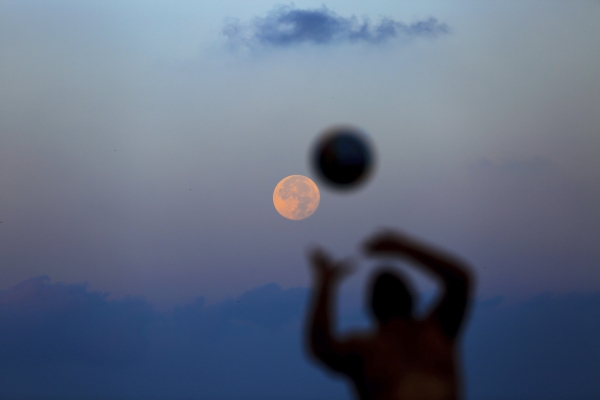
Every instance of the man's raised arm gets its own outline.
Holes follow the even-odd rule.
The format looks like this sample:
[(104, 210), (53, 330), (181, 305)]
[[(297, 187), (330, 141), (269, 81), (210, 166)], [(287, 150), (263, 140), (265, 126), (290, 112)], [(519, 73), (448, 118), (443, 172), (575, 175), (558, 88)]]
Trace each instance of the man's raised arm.
[(308, 344), (311, 351), (317, 358), (333, 369), (342, 372), (348, 367), (348, 355), (344, 345), (334, 338), (332, 332), (332, 326), (334, 322), (331, 309), (336, 287), (342, 277), (350, 272), (350, 268), (342, 262), (333, 262), (321, 249), (315, 249), (308, 255), (313, 268), (314, 288), (312, 303), (312, 313), (309, 318), (308, 325)]
[(440, 301), (437, 307), (433, 310), (432, 315), (438, 320), (447, 336), (454, 339), (458, 334), (471, 296), (471, 277), (465, 264), (452, 256), (418, 242), (399, 233), (387, 231), (374, 237), (366, 242), (365, 249), (368, 254), (375, 255), (392, 255), (410, 259), (416, 262), (418, 266), (424, 267), (429, 271), (440, 277), (444, 285)]

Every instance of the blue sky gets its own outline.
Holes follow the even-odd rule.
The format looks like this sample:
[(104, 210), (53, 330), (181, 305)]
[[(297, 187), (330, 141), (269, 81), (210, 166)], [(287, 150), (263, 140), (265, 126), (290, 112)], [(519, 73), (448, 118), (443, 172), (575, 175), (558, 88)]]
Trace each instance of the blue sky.
[[(127, 391), (116, 382), (110, 396), (128, 396), (168, 364), (183, 372), (188, 362), (201, 374), (210, 370), (186, 358), (181, 349), (157, 354), (186, 330), (175, 321), (193, 319), (193, 307), (243, 320), (254, 311), (230, 311), (230, 300), (276, 285), (282, 296), (307, 289), (310, 280), (304, 255), (307, 244), (320, 242), (338, 256), (355, 254), (362, 239), (380, 226), (396, 227), (459, 254), (471, 264), (478, 278), (477, 295), (481, 302), (501, 296), (504, 302), (474, 318), (467, 338), (467, 377), (473, 396), (487, 397), (496, 370), (476, 367), (482, 362), (471, 349), (488, 345), (484, 332), (504, 317), (517, 333), (504, 346), (518, 348), (544, 336), (542, 331), (523, 328), (523, 315), (569, 306), (597, 315), (599, 289), (600, 155), (600, 37), (598, 25), (600, 6), (593, 2), (451, 2), (302, 2), (288, 3), (228, 1), (208, 5), (196, 2), (4, 1), (0, 3), (0, 284), (5, 308), (22, 310), (24, 325), (2, 322), (8, 338), (23, 335), (21, 347), (3, 343), (3, 369), (14, 378), (13, 396), (30, 393), (30, 361), (61, 397), (70, 372), (88, 364), (95, 381), (85, 381), (73, 396), (91, 393), (119, 370), (138, 380)], [(357, 125), (371, 136), (378, 155), (377, 171), (362, 189), (345, 195), (323, 188), (319, 210), (305, 221), (288, 221), (276, 213), (271, 201), (273, 188), (285, 175), (302, 174), (312, 177), (307, 152), (319, 132), (337, 123)], [(302, 389), (315, 379), (314, 397), (347, 396), (343, 384), (335, 383), (305, 361), (297, 344), (303, 306), (293, 306), (275, 333), (249, 327), (244, 340), (269, 343), (274, 334), (284, 350), (297, 357), (281, 381)], [(44, 326), (59, 315), (36, 309), (40, 287), (50, 295), (83, 298), (86, 327), (109, 326), (68, 349), (64, 334)], [(342, 288), (341, 310), (349, 322), (361, 309), (365, 279), (371, 264), (366, 259), (362, 268)], [(589, 351), (591, 367), (556, 389), (599, 395), (593, 365), (598, 348)], [(40, 332), (48, 332), (47, 361), (39, 362), (19, 349)], [(517, 397), (530, 390), (544, 397), (544, 380), (561, 370), (533, 376), (533, 385), (519, 384), (499, 397)], [(564, 339), (582, 346), (560, 359), (576, 359), (588, 342), (576, 339), (599, 327), (584, 321)], [(210, 357), (223, 360), (211, 393), (218, 394), (230, 365), (251, 356), (219, 355), (215, 350)], [(295, 390), (257, 385), (252, 393), (277, 397)], [(496, 363), (510, 378), (511, 366), (525, 361), (506, 357)], [(185, 386), (180, 396), (202, 395), (201, 386)], [(436, 287), (426, 278), (413, 276), (428, 294)], [(148, 337), (148, 345), (110, 352), (129, 347), (139, 337)], [(33, 304), (29, 312), (18, 303)], [(50, 281), (29, 280), (46, 275)]]

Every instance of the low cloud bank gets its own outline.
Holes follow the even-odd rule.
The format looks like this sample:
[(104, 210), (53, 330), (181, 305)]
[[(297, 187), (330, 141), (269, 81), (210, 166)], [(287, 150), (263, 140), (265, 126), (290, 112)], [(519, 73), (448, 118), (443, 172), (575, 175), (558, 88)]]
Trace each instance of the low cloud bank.
[(376, 44), (400, 37), (433, 36), (449, 33), (450, 29), (447, 25), (432, 18), (408, 24), (389, 18), (385, 18), (374, 24), (367, 18), (360, 20), (356, 16), (344, 17), (338, 15), (324, 6), (320, 9), (299, 9), (289, 6), (277, 7), (264, 17), (255, 18), (252, 22), (245, 24), (236, 21), (227, 23), (223, 30), (223, 34), (232, 42), (273, 47), (287, 47), (305, 43), (318, 45), (349, 42), (353, 43), (362, 42), (372, 44)]
[(128, 298), (117, 301), (109, 301), (106, 294), (88, 291), (86, 284), (68, 285), (59, 283), (49, 284), (49, 277), (40, 277), (27, 280), (0, 294), (0, 364), (5, 365), (15, 364), (32, 365), (59, 363), (78, 363), (111, 367), (128, 365), (141, 359), (146, 352), (148, 331), (155, 316), (152, 307), (143, 300)]
[[(350, 396), (345, 383), (326, 374), (308, 360), (303, 350), (302, 326), (309, 292), (306, 288), (283, 289), (273, 283), (247, 292), (237, 298), (207, 306), (202, 298), (164, 313), (156, 311), (145, 300), (130, 298), (109, 301), (106, 294), (89, 291), (85, 285), (51, 283), (47, 277), (29, 279), (0, 294), (0, 398), (111, 398), (128, 397), (203, 398), (214, 397), (240, 399), (286, 398), (345, 399)], [(501, 298), (479, 301), (474, 308), (464, 340), (464, 356), (469, 398), (525, 398), (534, 399), (588, 397), (600, 397), (600, 344), (600, 293), (545, 294), (517, 304), (509, 304)], [(354, 316), (342, 316), (346, 324)]]
[(503, 301), (500, 297), (478, 304), (467, 333), (465, 351), (465, 358), (470, 391), (473, 398), (504, 398), (555, 399), (596, 398), (600, 397), (600, 323), (600, 291), (592, 294), (574, 293), (560, 295), (547, 293), (518, 304), (503, 306)]

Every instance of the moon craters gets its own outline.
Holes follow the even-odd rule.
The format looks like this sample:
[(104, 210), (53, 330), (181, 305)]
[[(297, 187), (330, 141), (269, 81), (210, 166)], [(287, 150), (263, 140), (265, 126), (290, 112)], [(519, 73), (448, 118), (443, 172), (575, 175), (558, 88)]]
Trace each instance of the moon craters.
[(320, 199), (320, 194), (317, 186), (310, 178), (300, 175), (291, 175), (281, 180), (276, 187), (273, 194), (273, 201), (276, 209), (283, 217), (293, 220), (301, 220), (306, 218), (313, 214), (318, 207)]

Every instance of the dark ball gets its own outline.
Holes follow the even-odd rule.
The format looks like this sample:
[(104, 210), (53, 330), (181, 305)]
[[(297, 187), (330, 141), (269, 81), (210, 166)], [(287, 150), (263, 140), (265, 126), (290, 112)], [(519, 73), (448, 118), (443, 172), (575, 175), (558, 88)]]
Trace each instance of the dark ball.
[(356, 128), (348, 127), (334, 127), (324, 132), (317, 141), (312, 152), (312, 164), (315, 171), (324, 181), (337, 188), (344, 189), (352, 188), (365, 181), (373, 168), (374, 156), (371, 146), (365, 134)]

